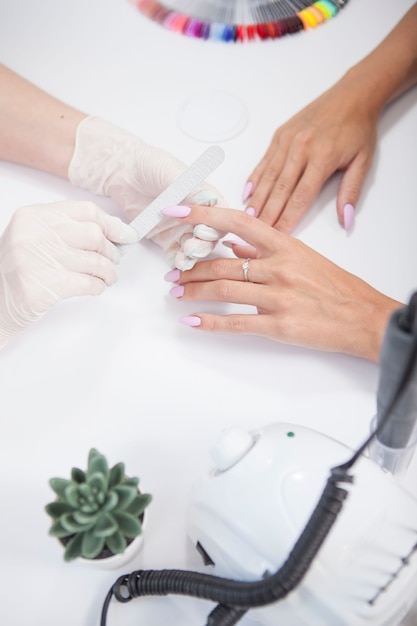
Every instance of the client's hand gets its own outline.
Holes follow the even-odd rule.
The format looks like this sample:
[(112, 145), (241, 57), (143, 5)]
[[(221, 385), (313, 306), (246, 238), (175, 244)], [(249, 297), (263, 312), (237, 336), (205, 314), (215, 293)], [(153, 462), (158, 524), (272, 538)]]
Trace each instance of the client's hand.
[[(171, 290), (171, 295), (186, 301), (221, 301), (249, 305), (257, 307), (257, 314), (212, 315), (198, 312), (182, 319), (183, 323), (208, 331), (261, 335), (281, 342), (320, 350), (341, 352), (365, 358), (377, 363), (386, 325), (392, 312), (403, 305), (377, 291), (368, 284), (339, 267), (298, 240), (282, 233), (261, 221), (241, 211), (217, 208), (212, 210), (195, 205), (179, 222), (192, 225), (203, 222), (219, 230), (236, 234), (252, 245), (233, 245), (233, 251), (239, 258), (220, 258), (201, 262), (188, 272), (171, 271), (165, 278), (178, 284)], [(172, 207), (167, 211), (170, 216), (187, 213), (183, 206), (179, 209)]]
[(372, 100), (361, 82), (353, 80), (348, 75), (277, 129), (265, 154), (250, 175), (244, 189), (244, 199), (250, 206), (251, 212), (265, 222), (286, 233), (292, 232), (312, 204), (326, 181), (338, 170), (343, 170), (343, 175), (337, 197), (337, 212), (340, 223), (348, 230), (352, 227), (356, 205), (367, 173), (372, 162), (376, 144), (379, 109), (372, 105)]

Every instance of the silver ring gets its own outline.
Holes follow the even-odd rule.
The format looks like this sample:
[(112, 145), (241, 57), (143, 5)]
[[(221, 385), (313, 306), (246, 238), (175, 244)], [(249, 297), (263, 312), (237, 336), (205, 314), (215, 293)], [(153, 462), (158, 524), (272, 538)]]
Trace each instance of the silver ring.
[(249, 264), (250, 260), (249, 258), (242, 264), (243, 278), (245, 282), (249, 282)]

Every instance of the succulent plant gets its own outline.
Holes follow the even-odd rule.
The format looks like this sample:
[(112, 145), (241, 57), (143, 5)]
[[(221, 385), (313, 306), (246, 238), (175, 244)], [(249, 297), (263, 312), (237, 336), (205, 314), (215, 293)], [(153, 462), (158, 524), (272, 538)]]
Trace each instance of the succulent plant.
[(124, 463), (119, 463), (110, 468), (105, 457), (93, 448), (89, 451), (87, 471), (72, 467), (71, 479), (51, 478), (49, 483), (57, 497), (54, 501), (46, 505), (45, 509), (53, 521), (49, 534), (59, 539), (65, 546), (64, 560), (69, 561), (81, 556), (88, 559), (98, 558), (106, 549), (109, 554), (119, 554), (123, 552), (130, 541), (142, 532), (141, 518), (152, 497), (148, 494), (141, 494), (138, 488), (139, 479), (135, 477), (126, 477)]

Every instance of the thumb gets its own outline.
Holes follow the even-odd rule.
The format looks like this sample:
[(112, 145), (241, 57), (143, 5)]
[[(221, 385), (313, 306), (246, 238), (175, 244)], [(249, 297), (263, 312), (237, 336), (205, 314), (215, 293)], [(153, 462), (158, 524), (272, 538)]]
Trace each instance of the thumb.
[(355, 210), (359, 199), (369, 166), (355, 158), (345, 171), (340, 186), (337, 199), (337, 212), (339, 220), (343, 227), (349, 232), (353, 226), (355, 215)]
[(105, 214), (100, 216), (99, 222), (106, 238), (111, 242), (123, 244), (130, 244), (137, 243), (138, 239), (138, 235), (134, 228), (127, 224), (117, 217)]

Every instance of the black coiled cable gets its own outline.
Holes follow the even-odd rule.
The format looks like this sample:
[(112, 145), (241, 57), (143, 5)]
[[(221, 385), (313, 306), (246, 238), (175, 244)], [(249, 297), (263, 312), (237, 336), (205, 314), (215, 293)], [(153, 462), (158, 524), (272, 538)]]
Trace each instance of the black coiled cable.
[(292, 549), (287, 559), (277, 572), (259, 581), (249, 582), (237, 581), (197, 572), (178, 570), (139, 570), (119, 577), (110, 589), (103, 604), (100, 626), (106, 626), (107, 614), (112, 597), (121, 602), (128, 602), (134, 598), (149, 595), (161, 596), (170, 594), (183, 595), (214, 601), (218, 604), (209, 615), (206, 626), (232, 626), (238, 622), (249, 609), (267, 605), (281, 600), (299, 584), (306, 573), (337, 518), (349, 493), (340, 483), (353, 483), (353, 478), (348, 472), (376, 435), (382, 429), (412, 377), (417, 357), (417, 292), (413, 297), (407, 313), (407, 324), (414, 329), (414, 339), (407, 363), (398, 386), (380, 421), (380, 425), (357, 450), (348, 461), (341, 465), (332, 468), (324, 490), (304, 529)]
[(207, 622), (207, 626), (217, 626), (220, 624), (223, 626), (234, 626), (244, 615), (247, 612), (246, 609), (239, 609), (221, 604), (218, 604), (209, 615)]

